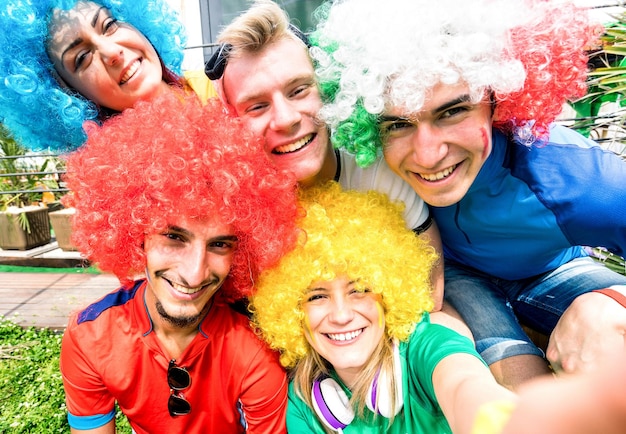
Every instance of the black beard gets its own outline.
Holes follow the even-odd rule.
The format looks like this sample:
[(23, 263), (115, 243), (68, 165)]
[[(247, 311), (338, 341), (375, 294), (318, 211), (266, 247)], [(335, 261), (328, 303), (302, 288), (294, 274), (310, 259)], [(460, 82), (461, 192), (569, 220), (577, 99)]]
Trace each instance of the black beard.
[(168, 314), (163, 307), (159, 300), (156, 303), (156, 309), (159, 315), (166, 321), (172, 325), (179, 328), (186, 328), (191, 326), (197, 323), (206, 313), (206, 306), (198, 315), (189, 316), (175, 317)]

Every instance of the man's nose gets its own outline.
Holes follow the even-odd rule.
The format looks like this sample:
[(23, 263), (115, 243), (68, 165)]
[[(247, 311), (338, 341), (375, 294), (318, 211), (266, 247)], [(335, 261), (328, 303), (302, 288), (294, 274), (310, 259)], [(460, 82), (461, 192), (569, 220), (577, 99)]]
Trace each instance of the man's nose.
[(179, 268), (179, 273), (181, 277), (189, 287), (195, 288), (206, 284), (210, 278), (211, 272), (210, 256), (204, 247), (201, 247), (190, 249), (188, 253), (181, 260)]
[(412, 157), (415, 163), (426, 169), (436, 167), (445, 156), (447, 151), (447, 146), (438, 129), (434, 127), (427, 122), (423, 122), (418, 124), (411, 138)]
[(278, 131), (285, 131), (289, 130), (300, 121), (302, 117), (301, 114), (292, 103), (282, 96), (273, 100), (273, 110), (271, 124), (271, 129)]
[(346, 324), (350, 322), (354, 317), (354, 312), (349, 302), (342, 298), (340, 299), (332, 299), (331, 305), (330, 320), (335, 323), (340, 324)]

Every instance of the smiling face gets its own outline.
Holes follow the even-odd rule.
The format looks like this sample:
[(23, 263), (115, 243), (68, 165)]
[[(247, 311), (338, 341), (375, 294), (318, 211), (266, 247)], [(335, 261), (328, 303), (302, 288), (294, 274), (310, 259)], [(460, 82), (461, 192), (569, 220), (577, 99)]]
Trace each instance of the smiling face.
[(155, 50), (150, 43), (143, 35), (130, 25), (117, 21), (106, 8), (92, 2), (78, 2), (74, 8), (68, 11), (54, 10), (49, 26), (50, 39), (47, 46), (48, 55), (61, 79), (69, 86), (97, 105), (118, 111), (131, 107), (139, 100), (151, 99), (169, 87), (163, 80), (163, 72), (160, 60)]
[(249, 53), (241, 53), (229, 59), (223, 78), (225, 98), (256, 136), (265, 138), (265, 151), (277, 167), (293, 172), (300, 183), (306, 186), (329, 180), (334, 177), (335, 163), (326, 126), (317, 122), (317, 114), (322, 105), (314, 74), (314, 69), (305, 46), (301, 41), (289, 38), (284, 38), (267, 46), (259, 52)]
[(232, 259), (237, 243), (236, 238), (229, 225), (222, 224), (215, 220), (196, 220), (181, 218), (175, 225), (171, 225), (165, 233), (148, 236), (145, 241), (146, 266), (149, 289), (146, 296), (147, 304), (156, 328), (160, 323), (168, 326), (187, 327), (195, 326), (203, 317), (211, 299), (227, 277), (231, 267)]
[(378, 344), (384, 335), (385, 321), (379, 295), (359, 287), (345, 277), (339, 277), (331, 281), (318, 282), (311, 286), (305, 295), (304, 312), (306, 317), (305, 336), (310, 345), (322, 357), (332, 364), (340, 378), (350, 387), (369, 360)]
[(396, 108), (386, 111), (381, 118), (380, 128), (384, 144), (384, 157), (391, 168), (408, 183), (423, 200), (434, 206), (449, 206), (461, 200), (476, 178), (481, 168), (491, 151), (491, 106), (487, 98), (478, 103), (470, 102), (468, 88), (464, 85), (440, 85), (434, 87), (422, 109), (415, 115), (405, 115), (402, 109)]

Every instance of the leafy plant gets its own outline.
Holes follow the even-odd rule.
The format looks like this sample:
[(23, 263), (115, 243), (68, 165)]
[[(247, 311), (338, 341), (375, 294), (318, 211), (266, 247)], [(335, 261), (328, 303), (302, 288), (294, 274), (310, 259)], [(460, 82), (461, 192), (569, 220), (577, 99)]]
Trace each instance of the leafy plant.
[[(590, 136), (603, 146), (616, 152), (626, 159), (626, 16), (626, 8), (620, 14), (612, 15), (614, 21), (605, 25), (605, 31), (601, 38), (601, 47), (590, 53), (590, 64), (591, 70), (588, 76), (588, 90), (586, 95), (578, 100), (569, 103), (580, 117), (575, 119), (571, 127), (586, 135)], [(626, 262), (624, 258), (609, 252), (604, 248), (588, 248), (589, 255), (596, 260), (603, 263), (609, 268), (621, 274), (626, 275)], [(610, 110), (601, 111), (608, 104), (612, 104)]]
[[(29, 433), (69, 433), (61, 374), (59, 370), (59, 359), (62, 334), (48, 329), (24, 328), (0, 316), (0, 409), (0, 433), (24, 434)], [(128, 434), (132, 432), (126, 419), (118, 410), (117, 419), (117, 432)]]
[[(58, 171), (57, 166), (62, 164), (58, 159), (48, 155), (44, 156), (28, 155), (25, 149), (11, 137), (5, 128), (0, 123), (0, 211), (5, 211), (10, 207), (22, 208), (30, 204), (48, 201), (56, 201), (55, 192), (60, 190), (58, 183), (54, 176)], [(22, 229), (30, 233), (30, 225), (26, 214), (22, 212), (16, 215)]]
[(597, 261), (603, 263), (610, 269), (622, 275), (626, 275), (626, 260), (620, 256), (614, 254), (603, 248), (593, 248), (588, 250), (590, 256)]
[[(624, 127), (626, 120), (626, 10), (619, 14), (612, 15), (614, 21), (605, 25), (605, 31), (601, 38), (601, 45), (599, 49), (590, 52), (590, 65), (591, 69), (588, 76), (588, 91), (586, 95), (570, 104), (579, 116), (571, 127), (586, 135), (591, 135), (593, 139), (621, 154), (626, 156), (626, 131)], [(612, 105), (611, 110), (602, 110), (608, 103)]]

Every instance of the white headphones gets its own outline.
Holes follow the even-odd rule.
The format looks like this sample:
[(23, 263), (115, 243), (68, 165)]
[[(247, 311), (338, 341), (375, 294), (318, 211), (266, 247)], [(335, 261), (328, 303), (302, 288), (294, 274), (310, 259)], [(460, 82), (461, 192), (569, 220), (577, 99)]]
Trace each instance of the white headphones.
[[(345, 393), (340, 385), (333, 379), (327, 376), (321, 376), (312, 383), (312, 400), (315, 411), (322, 423), (330, 429), (338, 431), (348, 426), (354, 420), (354, 412)], [(385, 370), (378, 370), (368, 391), (366, 405), (373, 412), (387, 418), (397, 415), (403, 407), (402, 380), (402, 373), (398, 345), (393, 345), (394, 370), (398, 373), (395, 390), (391, 389), (391, 374)], [(394, 393), (396, 406), (394, 413), (392, 415), (391, 398)]]

